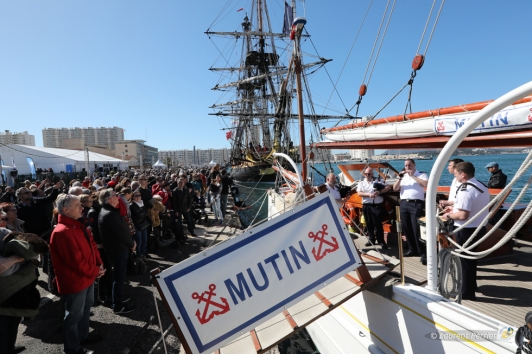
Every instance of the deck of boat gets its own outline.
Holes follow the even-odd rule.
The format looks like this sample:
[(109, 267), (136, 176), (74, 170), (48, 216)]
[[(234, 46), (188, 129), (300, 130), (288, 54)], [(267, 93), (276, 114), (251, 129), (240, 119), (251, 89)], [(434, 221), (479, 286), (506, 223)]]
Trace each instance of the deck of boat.
[[(532, 243), (518, 239), (519, 248), (514, 247), (513, 254), (489, 259), (482, 259), (478, 261), (477, 281), (478, 289), (476, 294), (477, 300), (473, 301), (464, 300), (461, 304), (513, 326), (518, 327), (524, 325), (526, 313), (532, 310)], [(405, 261), (405, 273), (406, 281), (413, 284), (424, 285), (427, 279), (426, 266), (422, 265), (418, 257), (407, 257)], [(354, 240), (360, 251), (367, 251), (374, 248), (363, 246), (367, 241), (366, 237), (359, 237)], [(398, 248), (392, 246), (387, 250), (381, 251), (382, 254), (398, 258)], [(380, 246), (375, 247), (380, 251)], [(396, 268), (397, 273), (400, 268)]]

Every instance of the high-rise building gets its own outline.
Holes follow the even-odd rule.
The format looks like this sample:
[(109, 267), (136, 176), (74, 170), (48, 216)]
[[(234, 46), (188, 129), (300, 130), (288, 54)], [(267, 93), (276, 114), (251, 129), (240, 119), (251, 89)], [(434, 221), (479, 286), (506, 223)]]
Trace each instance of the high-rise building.
[(42, 130), (44, 147), (63, 148), (64, 146), (63, 139), (84, 139), (86, 146), (106, 146), (111, 149), (115, 149), (115, 143), (119, 142), (124, 140), (124, 131), (121, 127), (114, 127), (104, 127), (96, 128), (90, 127), (78, 128), (80, 127), (72, 128), (45, 128)]
[(10, 132), (9, 130), (5, 130), (5, 132), (0, 132), (0, 143), (5, 144), (15, 144), (31, 146), (35, 146), (35, 136), (30, 134), (26, 131), (17, 133), (18, 132)]

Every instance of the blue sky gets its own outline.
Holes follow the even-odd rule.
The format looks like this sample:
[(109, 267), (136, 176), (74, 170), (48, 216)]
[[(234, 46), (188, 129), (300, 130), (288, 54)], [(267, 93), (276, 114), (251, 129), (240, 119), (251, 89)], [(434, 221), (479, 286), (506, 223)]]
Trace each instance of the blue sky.
[[(126, 139), (143, 139), (162, 150), (230, 147), (221, 128), (228, 123), (208, 114), (213, 103), (220, 101), (220, 93), (210, 90), (218, 82), (218, 74), (208, 71), (209, 67), (224, 64), (218, 53), (229, 45), (221, 38), (209, 39), (204, 33), (207, 29), (231, 31), (238, 30), (245, 12), (251, 11), (250, 0), (201, 0), (191, 1), (171, 0), (69, 1), (3, 0), (0, 6), (0, 130), (27, 131), (36, 136), (37, 145), (42, 146), (42, 127), (117, 126), (126, 128)], [(424, 67), (417, 73), (412, 94), (412, 109), (416, 111), (492, 99), (532, 79), (530, 15), (532, 11), (532, 0), (447, 0), (431, 43)], [(327, 67), (309, 78), (317, 113), (341, 114), (355, 103), (386, 1), (375, 0), (347, 62), (346, 57), (371, 0), (329, 1), (308, 0), (305, 4), (308, 30), (312, 37), (303, 43), (303, 50), (314, 55), (316, 47), (320, 56), (334, 59)], [(397, 2), (368, 90), (359, 111), (360, 115), (374, 114), (408, 81), (411, 71), (410, 64), (416, 52), (432, 1), (410, 0)], [(282, 1), (269, 1), (271, 22), (277, 31), (282, 30)], [(406, 103), (406, 90), (379, 116), (402, 114)], [(337, 82), (344, 63), (345, 67), (336, 87), (342, 100), (333, 92), (332, 81)], [(298, 15), (303, 15), (303, 4), (298, 0)]]

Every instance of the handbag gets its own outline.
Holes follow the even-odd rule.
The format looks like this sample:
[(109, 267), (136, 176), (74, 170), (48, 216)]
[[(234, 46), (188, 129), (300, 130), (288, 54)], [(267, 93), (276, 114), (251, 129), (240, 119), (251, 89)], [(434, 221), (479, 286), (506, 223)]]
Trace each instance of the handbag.
[(130, 275), (139, 275), (144, 274), (147, 268), (147, 266), (140, 256), (137, 255), (136, 252), (130, 252), (127, 264), (127, 274)]
[(133, 221), (132, 218), (127, 215), (124, 217), (127, 223), (130, 230), (131, 235), (135, 235), (136, 231), (136, 229)]

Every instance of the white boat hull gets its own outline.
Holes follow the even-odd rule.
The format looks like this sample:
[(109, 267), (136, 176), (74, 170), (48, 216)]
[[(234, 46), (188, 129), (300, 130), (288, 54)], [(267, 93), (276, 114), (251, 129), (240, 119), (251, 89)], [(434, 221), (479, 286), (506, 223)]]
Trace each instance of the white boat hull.
[(390, 300), (369, 291), (364, 291), (307, 327), (309, 333), (321, 353), (353, 353), (346, 344), (356, 340), (369, 353), (515, 353), (516, 347), (512, 336), (507, 340), (501, 339), (501, 329), (508, 326), (490, 317), (450, 301), (424, 288), (412, 285), (394, 286), (393, 298)]

